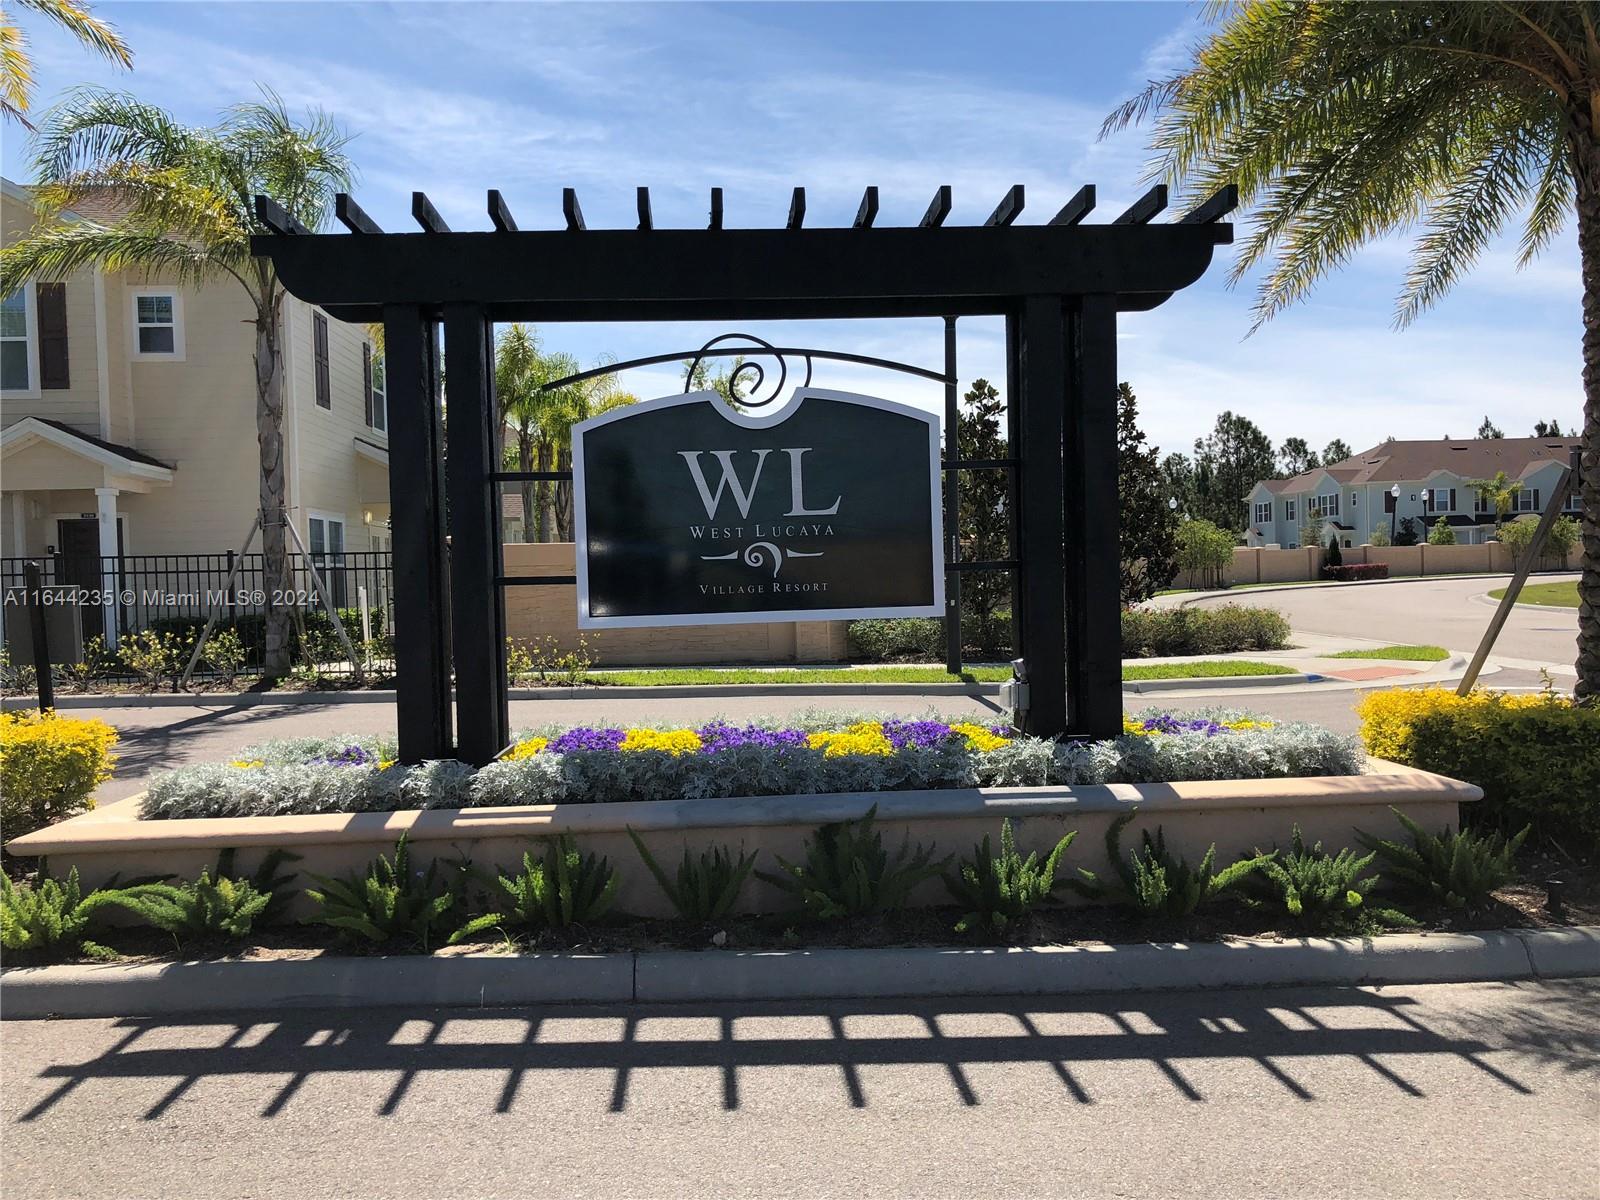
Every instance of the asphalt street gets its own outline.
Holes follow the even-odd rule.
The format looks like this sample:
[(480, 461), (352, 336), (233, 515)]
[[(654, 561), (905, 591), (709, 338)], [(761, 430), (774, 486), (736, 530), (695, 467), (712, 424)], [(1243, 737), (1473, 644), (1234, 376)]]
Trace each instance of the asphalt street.
[[(1376, 639), (1398, 644), (1430, 644), (1469, 654), (1475, 650), (1494, 611), (1493, 601), (1484, 599), (1490, 591), (1508, 584), (1510, 576), (1483, 578), (1435, 578), (1353, 586), (1320, 586), (1279, 590), (1238, 589), (1192, 598), (1182, 593), (1162, 598), (1170, 603), (1180, 601), (1208, 606), (1226, 603), (1271, 607), (1286, 615), (1293, 629), (1308, 633)], [(1495, 656), (1571, 666), (1576, 657), (1577, 609), (1516, 604), (1494, 647)], [(1574, 575), (1538, 575), (1536, 583), (1578, 578)]]
[(1573, 1200), (1600, 1197), (1600, 981), (1027, 998), (630, 1007), (248, 1013), (211, 1018), (5, 1022), (0, 1114), (6, 1199), (232, 1197), (766, 1197), (1247, 1197)]

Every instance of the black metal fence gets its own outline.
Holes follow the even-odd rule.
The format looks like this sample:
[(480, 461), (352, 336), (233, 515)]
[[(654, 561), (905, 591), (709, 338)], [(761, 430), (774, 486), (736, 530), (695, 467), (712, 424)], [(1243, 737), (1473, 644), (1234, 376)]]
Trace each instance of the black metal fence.
[[(75, 556), (63, 555), (0, 559), (0, 585), (3, 589), (4, 638), (8, 641), (26, 637), (24, 565), (33, 560), (40, 564), (42, 585), (57, 590), (58, 601), (79, 608), (83, 638), (123, 636), (147, 630), (186, 633), (200, 629), (214, 610), (220, 610), (219, 626), (237, 631), (254, 663), (264, 643), (264, 614), (270, 602), (305, 610), (308, 632), (315, 634), (328, 630), (325, 608), (310, 569), (315, 564), (353, 641), (359, 641), (368, 630), (374, 638), (393, 633), (393, 555), (387, 551), (340, 552), (313, 555), (289, 554), (287, 579), (278, 583), (266, 579), (262, 554), (237, 555), (232, 552), (172, 555)], [(368, 621), (364, 631), (359, 608), (364, 593)]]

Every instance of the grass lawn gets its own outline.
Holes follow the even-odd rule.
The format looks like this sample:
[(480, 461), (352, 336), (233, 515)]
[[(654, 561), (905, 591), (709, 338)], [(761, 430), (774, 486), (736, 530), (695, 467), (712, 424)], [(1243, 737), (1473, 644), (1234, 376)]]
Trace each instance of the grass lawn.
[[(984, 683), (1003, 682), (1011, 677), (1010, 667), (974, 667), (957, 676), (937, 667), (910, 666), (791, 669), (712, 669), (698, 668), (592, 672), (588, 681), (599, 686), (688, 686), (736, 684), (795, 684)], [(1159, 680), (1180, 678), (1277, 675), (1294, 673), (1288, 668), (1275, 664), (1245, 660), (1199, 660), (1184, 663), (1124, 665), (1124, 680)]]
[(1274, 588), (1295, 587), (1329, 583), (1334, 581), (1323, 579), (1315, 580), (1294, 580), (1241, 583), (1235, 583), (1223, 588), (1192, 589), (1188, 588), (1170, 588), (1156, 592), (1158, 596), (1174, 594), (1222, 594), (1230, 592), (1262, 588)]
[[(1576, 581), (1525, 584), (1518, 597), (1517, 604), (1576, 608), (1580, 605)], [(1490, 596), (1497, 600), (1503, 598), (1508, 589), (1500, 588), (1489, 592)]]
[(1394, 645), (1370, 649), (1352, 649), (1329, 654), (1321, 657), (1345, 659), (1375, 659), (1431, 662), (1444, 660), (1449, 657), (1449, 652), (1442, 647), (1427, 645)]

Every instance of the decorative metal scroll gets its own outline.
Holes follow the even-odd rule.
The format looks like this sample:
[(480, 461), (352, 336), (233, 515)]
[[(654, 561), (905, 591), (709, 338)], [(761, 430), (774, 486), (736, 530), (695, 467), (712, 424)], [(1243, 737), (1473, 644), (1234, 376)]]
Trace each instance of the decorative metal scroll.
[[(955, 382), (947, 373), (884, 358), (812, 348), (777, 346), (755, 335), (733, 332), (712, 338), (697, 349), (648, 356), (607, 364), (570, 375), (543, 385), (541, 391), (550, 391), (571, 384), (629, 369), (666, 363), (688, 361), (684, 392), (692, 391), (694, 373), (704, 360), (712, 358), (744, 358), (729, 375), (728, 386), (742, 408), (760, 408), (772, 403), (783, 395), (789, 372), (788, 357), (804, 359), (804, 377), (799, 386), (804, 387), (811, 384), (815, 359), (854, 363), (908, 374), (943, 384)], [(757, 358), (771, 358), (777, 362), (778, 379), (767, 395), (762, 396), (768, 373)], [(751, 376), (748, 395), (739, 395), (740, 378), (747, 374)], [(736, 340), (746, 343), (738, 345), (725, 344)]]

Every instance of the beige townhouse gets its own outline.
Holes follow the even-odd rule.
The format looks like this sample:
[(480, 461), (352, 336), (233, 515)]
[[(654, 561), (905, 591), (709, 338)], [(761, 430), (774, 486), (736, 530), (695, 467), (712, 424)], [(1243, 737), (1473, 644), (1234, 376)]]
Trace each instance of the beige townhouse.
[[(160, 613), (204, 611), (204, 604), (155, 604), (154, 591), (220, 586), (229, 550), (238, 550), (259, 505), (259, 477), (253, 356), (253, 310), (243, 289), (230, 279), (198, 286), (95, 269), (81, 271), (62, 282), (25, 281), (0, 307), (0, 544), (7, 586), (20, 584), (23, 559), (42, 559), (54, 581), (98, 590), (140, 593), (133, 604), (115, 603), (85, 619), (85, 633), (97, 632), (101, 618), (112, 637)], [(319, 310), (288, 296), (285, 303), (287, 500), (298, 536), (328, 572), (340, 604), (355, 602), (345, 560), (390, 547), (387, 431), (383, 363), (362, 326), (331, 320)], [(9, 243), (36, 220), (28, 188), (0, 180), (0, 235)], [(63, 219), (107, 219), (86, 210)]]

